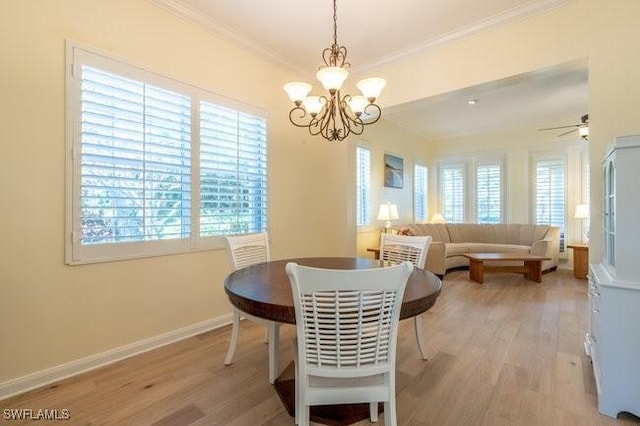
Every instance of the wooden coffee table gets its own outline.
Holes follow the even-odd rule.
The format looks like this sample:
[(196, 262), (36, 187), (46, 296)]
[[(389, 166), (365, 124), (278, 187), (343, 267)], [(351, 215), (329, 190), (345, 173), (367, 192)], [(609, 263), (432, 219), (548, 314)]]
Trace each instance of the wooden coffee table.
[[(551, 259), (547, 257), (543, 257), (529, 254), (507, 253), (469, 253), (463, 255), (469, 259), (469, 275), (471, 280), (483, 284), (484, 272), (510, 272), (523, 273), (527, 279), (538, 282), (542, 282), (542, 261)], [(501, 266), (485, 266), (484, 261), (498, 262), (515, 261), (523, 261), (523, 266), (518, 266), (505, 265)]]

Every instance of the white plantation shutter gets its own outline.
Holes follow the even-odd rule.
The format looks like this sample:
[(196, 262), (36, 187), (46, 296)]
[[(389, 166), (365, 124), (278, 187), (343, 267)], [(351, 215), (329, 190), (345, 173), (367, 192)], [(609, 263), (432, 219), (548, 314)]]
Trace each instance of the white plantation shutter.
[(417, 164), (414, 167), (414, 222), (421, 222), (427, 220), (427, 167)]
[(191, 100), (186, 96), (89, 67), (84, 65), (81, 69), (81, 194), (80, 198), (81, 244), (98, 244), (178, 238), (187, 238), (190, 232), (191, 200), (191, 162), (190, 158)]
[(371, 155), (370, 150), (359, 145), (356, 149), (356, 220), (357, 226), (364, 226), (370, 223), (370, 172)]
[(502, 168), (500, 164), (479, 164), (476, 168), (476, 217), (477, 223), (502, 223)]
[(251, 107), (218, 97), (214, 94), (107, 57), (68, 43), (67, 104), (67, 185), (65, 261), (70, 265), (169, 254), (222, 246), (221, 235), (261, 232), (267, 230), (267, 133), (266, 114)]
[(444, 164), (440, 165), (439, 177), (440, 185), (440, 198), (442, 209), (441, 213), (448, 223), (464, 223), (465, 193), (464, 189), (465, 185), (465, 165), (461, 163), (459, 164)]
[(561, 232), (560, 245), (560, 251), (564, 253), (565, 217), (565, 180), (566, 168), (564, 159), (537, 159), (534, 164), (535, 176), (535, 218), (536, 224), (546, 224), (559, 227)]
[(243, 113), (207, 102), (200, 103), (200, 236), (255, 233), (265, 231), (267, 226), (267, 198), (266, 177), (267, 173), (266, 130), (266, 119)]

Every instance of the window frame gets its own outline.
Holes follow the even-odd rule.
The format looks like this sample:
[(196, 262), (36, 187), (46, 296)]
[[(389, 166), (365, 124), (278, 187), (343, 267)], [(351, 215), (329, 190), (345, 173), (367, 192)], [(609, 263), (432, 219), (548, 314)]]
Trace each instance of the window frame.
[[(560, 230), (560, 240), (559, 253), (566, 253), (567, 235), (568, 196), (567, 192), (568, 188), (568, 175), (569, 171), (568, 166), (568, 160), (566, 155), (542, 154), (533, 154), (530, 158), (531, 181), (531, 185), (530, 189), (531, 197), (530, 223), (537, 225), (559, 226)], [(562, 163), (563, 167), (563, 223), (561, 227), (557, 224), (542, 222), (538, 222), (538, 217), (537, 210), (538, 206), (537, 202), (539, 189), (537, 183), (538, 173), (537, 171), (539, 162), (544, 162), (547, 161), (558, 161)]]
[[(467, 210), (468, 208), (468, 172), (467, 161), (464, 160), (460, 161), (438, 161), (438, 189), (439, 211), (448, 223), (464, 223), (468, 216)], [(445, 209), (443, 181), (443, 172), (448, 169), (458, 169), (462, 171), (462, 183), (461, 187), (462, 193), (462, 210), (461, 208), (462, 217), (460, 221), (452, 221), (451, 217), (447, 217)]]
[[(413, 217), (414, 223), (421, 222), (425, 222), (429, 219), (428, 202), (428, 167), (425, 165), (418, 162), (414, 163), (413, 184)], [(423, 200), (421, 208), (424, 213), (424, 217), (420, 217), (418, 208), (421, 196)], [(418, 169), (422, 168), (423, 179), (423, 183), (418, 182)]]
[[(490, 158), (488, 157), (474, 161), (473, 166), (473, 174), (472, 179), (473, 181), (471, 194), (472, 208), (472, 216), (476, 223), (484, 223), (488, 224), (505, 223), (505, 199), (506, 197), (505, 182), (506, 171), (504, 159), (502, 157)], [(481, 167), (486, 167), (489, 166), (498, 166), (500, 175), (499, 178), (499, 208), (500, 220), (497, 222), (480, 222), (478, 213), (479, 203), (478, 172)]]
[[(224, 248), (223, 235), (200, 237), (200, 101), (210, 102), (244, 113), (254, 115), (264, 120), (266, 153), (265, 162), (265, 200), (264, 213), (266, 217), (265, 232), (269, 227), (270, 216), (269, 209), (270, 182), (269, 178), (269, 117), (265, 111), (218, 95), (212, 92), (141, 67), (107, 53), (66, 40), (66, 87), (65, 100), (66, 104), (65, 211), (65, 263), (71, 265), (103, 262), (187, 253), (197, 251)], [(82, 141), (81, 130), (82, 99), (81, 68), (84, 65), (188, 96), (191, 101), (191, 156), (190, 160), (191, 182), (191, 224), (189, 237), (164, 240), (121, 242), (94, 244), (81, 244), (79, 237), (81, 229), (81, 145)]]
[[(364, 229), (372, 226), (371, 200), (372, 164), (372, 151), (369, 147), (362, 144), (357, 144), (355, 148), (355, 190), (356, 194), (355, 205), (355, 220), (356, 228), (360, 229)], [(361, 190), (360, 187), (360, 174), (361, 176), (360, 166), (361, 162), (360, 155), (360, 150), (368, 152), (368, 171), (367, 175), (366, 188)], [(364, 202), (366, 212), (363, 218), (365, 223), (360, 223), (361, 210), (360, 206)], [(361, 199), (362, 190), (366, 192), (365, 199)]]

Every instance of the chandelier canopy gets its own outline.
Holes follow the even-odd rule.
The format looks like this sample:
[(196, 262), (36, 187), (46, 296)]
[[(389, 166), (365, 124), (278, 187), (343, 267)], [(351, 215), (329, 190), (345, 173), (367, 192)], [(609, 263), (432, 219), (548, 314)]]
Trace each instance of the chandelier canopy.
[(350, 63), (346, 62), (347, 48), (337, 44), (337, 9), (336, 0), (333, 0), (333, 18), (334, 30), (332, 46), (323, 50), (322, 55), (324, 64), (315, 75), (329, 93), (321, 96), (309, 96), (312, 86), (304, 82), (291, 82), (284, 85), (284, 89), (295, 106), (289, 111), (289, 118), (292, 124), (299, 127), (307, 127), (311, 135), (320, 135), (330, 141), (337, 140), (342, 141), (351, 133), (358, 135), (362, 134), (365, 125), (373, 124), (379, 120), (381, 115), (380, 107), (375, 102), (387, 82), (381, 78), (367, 78), (358, 82), (357, 87), (362, 94), (352, 96), (348, 94), (342, 95), (340, 90), (349, 73)]

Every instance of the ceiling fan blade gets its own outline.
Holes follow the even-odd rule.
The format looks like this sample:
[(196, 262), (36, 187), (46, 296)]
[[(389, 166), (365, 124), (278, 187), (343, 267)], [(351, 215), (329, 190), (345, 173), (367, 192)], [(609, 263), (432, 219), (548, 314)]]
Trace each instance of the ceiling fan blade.
[(561, 137), (567, 135), (576, 131), (576, 129), (572, 130), (569, 131), (558, 135), (558, 137)]
[(545, 128), (537, 129), (540, 130), (556, 130), (560, 129), (569, 128), (575, 127), (576, 128), (581, 126), (583, 124), (573, 124), (575, 125), (559, 126), (560, 127)]

